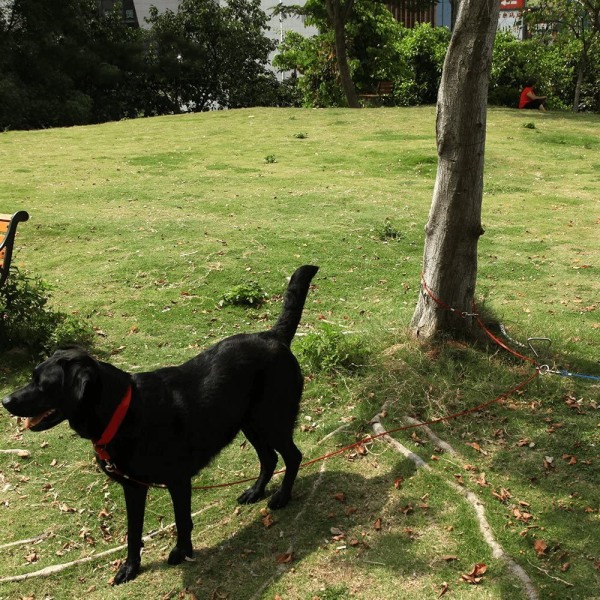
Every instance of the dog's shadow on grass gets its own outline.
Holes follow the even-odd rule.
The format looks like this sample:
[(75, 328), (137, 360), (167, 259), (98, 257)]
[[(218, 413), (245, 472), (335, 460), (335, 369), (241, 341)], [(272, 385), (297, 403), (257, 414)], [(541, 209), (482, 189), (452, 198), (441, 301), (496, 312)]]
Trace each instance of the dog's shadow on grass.
[[(228, 513), (235, 516), (224, 526), (221, 540), (211, 544), (203, 544), (202, 532), (207, 529), (207, 516), (202, 516), (195, 520), (194, 540), (195, 562), (180, 566), (184, 588), (201, 598), (225, 597), (230, 598), (260, 598), (264, 590), (286, 573), (298, 568), (307, 558), (316, 552), (322, 552), (325, 560), (349, 557), (355, 558), (366, 557), (376, 547), (382, 534), (376, 524), (389, 500), (388, 492), (393, 491), (395, 477), (410, 477), (414, 470), (412, 463), (403, 462), (392, 469), (368, 478), (358, 474), (331, 470), (304, 475), (297, 479), (293, 499), (284, 510), (265, 512), (265, 500), (251, 507), (242, 507), (237, 517), (233, 502)], [(143, 569), (158, 570), (173, 568), (151, 560)], [(214, 528), (209, 525), (210, 537), (214, 540)], [(241, 524), (236, 528), (236, 517)]]

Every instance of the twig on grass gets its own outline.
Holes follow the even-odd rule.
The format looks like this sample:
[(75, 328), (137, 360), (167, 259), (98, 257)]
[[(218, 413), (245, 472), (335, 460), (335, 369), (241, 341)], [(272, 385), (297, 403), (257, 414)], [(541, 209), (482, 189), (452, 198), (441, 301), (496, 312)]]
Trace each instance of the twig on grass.
[(573, 583), (569, 582), (558, 577), (552, 575), (547, 571), (536, 565), (527, 560), (527, 561), (531, 566), (540, 571), (548, 577), (565, 585), (569, 587), (575, 587)]
[[(125, 550), (128, 546), (124, 544), (105, 551), (85, 557), (69, 562), (50, 566), (37, 571), (20, 575), (7, 577), (0, 579), (0, 584), (23, 581), (31, 578), (48, 576), (65, 570), (73, 566), (80, 565), (103, 558), (114, 553)], [(146, 542), (158, 535), (175, 527), (175, 523), (172, 523), (167, 526), (152, 532), (143, 537), (143, 541)], [(190, 516), (195, 517), (202, 513), (215, 506), (218, 502), (213, 502)]]
[(51, 532), (46, 532), (29, 539), (15, 541), (1, 545), (0, 546), (0, 550), (1, 550), (16, 546), (24, 545), (41, 541), (45, 539), (51, 535)]
[(318, 441), (316, 445), (320, 445), (329, 439), (345, 429), (351, 425), (351, 422), (342, 425), (337, 428), (322, 438), (322, 439)]

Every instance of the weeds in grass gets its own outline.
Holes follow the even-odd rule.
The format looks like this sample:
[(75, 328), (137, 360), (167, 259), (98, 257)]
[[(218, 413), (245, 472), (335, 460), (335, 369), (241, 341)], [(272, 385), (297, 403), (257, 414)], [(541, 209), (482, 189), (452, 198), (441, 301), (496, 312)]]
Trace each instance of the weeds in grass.
[(392, 223), (391, 219), (387, 218), (384, 221), (383, 225), (376, 227), (375, 232), (379, 240), (383, 241), (392, 240), (397, 240), (402, 238), (403, 236), (402, 232)]
[(294, 138), (299, 139), (304, 139), (308, 138), (308, 134), (303, 132), (299, 132), (299, 133), (294, 134)]
[(267, 164), (272, 164), (277, 163), (277, 160), (274, 154), (270, 154), (265, 157), (264, 162)]
[(298, 338), (294, 345), (294, 350), (305, 372), (313, 374), (322, 372), (329, 373), (341, 372), (350, 373), (355, 373), (369, 362), (370, 350), (363, 339), (354, 334), (346, 334), (340, 327), (327, 323), (322, 323), (318, 330), (310, 333), (303, 338)]
[(524, 124), (523, 127), (529, 129), (536, 129), (536, 126), (534, 122), (528, 122)]
[(268, 297), (268, 295), (257, 282), (248, 282), (237, 286), (224, 294), (219, 302), (219, 306), (235, 306), (260, 307)]

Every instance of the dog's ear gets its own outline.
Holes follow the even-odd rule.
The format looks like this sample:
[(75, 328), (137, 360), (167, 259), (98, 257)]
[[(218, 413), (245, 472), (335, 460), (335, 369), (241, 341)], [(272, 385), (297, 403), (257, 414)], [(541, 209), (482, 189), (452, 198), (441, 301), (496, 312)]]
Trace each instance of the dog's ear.
[(71, 368), (70, 377), (71, 375), (70, 388), (72, 397), (75, 402), (78, 403), (83, 401), (90, 386), (94, 384), (96, 380), (96, 370), (87, 365), (76, 364)]

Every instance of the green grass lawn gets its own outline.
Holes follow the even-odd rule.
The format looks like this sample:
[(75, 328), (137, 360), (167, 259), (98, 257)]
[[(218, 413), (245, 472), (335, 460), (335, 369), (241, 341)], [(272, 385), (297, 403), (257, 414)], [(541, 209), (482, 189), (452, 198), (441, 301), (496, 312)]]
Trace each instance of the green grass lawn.
[[(266, 329), (276, 320), (287, 278), (300, 263), (320, 265), (293, 348), (304, 357), (317, 347), (324, 323), (348, 335), (334, 336), (338, 354), (359, 349), (363, 365), (357, 372), (308, 370), (296, 440), (307, 461), (372, 434), (370, 420), (385, 406), (384, 427), (401, 427), (404, 417), (437, 418), (479, 405), (512, 388), (530, 374), (532, 368), (495, 347), (482, 349), (451, 341), (433, 346), (419, 345), (405, 334), (419, 293), (423, 236), (436, 173), (435, 110), (428, 107), (405, 109), (323, 110), (254, 109), (127, 121), (105, 125), (0, 134), (0, 213), (28, 209), (32, 219), (20, 226), (14, 260), (20, 269), (49, 283), (54, 307), (87, 320), (97, 331), (95, 353), (125, 370), (138, 371), (181, 362), (228, 334)], [(436, 598), (448, 584), (447, 598), (525, 599), (523, 587), (485, 542), (472, 507), (448, 482), (455, 482), (478, 495), (498, 543), (529, 574), (541, 598), (600, 598), (600, 386), (597, 380), (546, 375), (489, 409), (431, 427), (457, 454), (445, 453), (418, 428), (393, 435), (433, 467), (421, 470), (381, 440), (300, 471), (293, 500), (266, 528), (261, 511), (267, 503), (241, 508), (234, 503), (241, 487), (196, 492), (193, 499), (197, 563), (171, 568), (164, 565), (174, 537), (168, 529), (147, 542), (140, 577), (124, 587), (107, 585), (125, 551), (73, 567), (54, 576), (0, 584), (0, 598), (169, 598), (297, 600)], [(555, 113), (533, 114), (494, 108), (489, 114), (477, 299), (521, 344), (532, 336), (552, 339), (534, 344), (548, 366), (599, 376), (600, 222), (600, 116)], [(0, 579), (87, 557), (123, 544), (126, 527), (122, 492), (95, 469), (90, 442), (76, 438), (65, 424), (40, 435), (25, 431), (5, 413), (0, 416), (0, 447), (29, 449), (28, 460), (0, 453)], [(257, 474), (256, 456), (240, 437), (194, 480), (198, 485), (227, 482)], [(15, 354), (0, 357), (0, 396), (27, 380), (31, 366)], [(256, 282), (269, 299), (257, 309), (222, 305), (222, 298), (238, 286)], [(153, 531), (173, 521), (167, 492), (150, 492), (145, 531)], [(460, 580), (477, 562), (488, 565), (478, 586)], [(2, 547), (46, 533), (42, 541)]]

